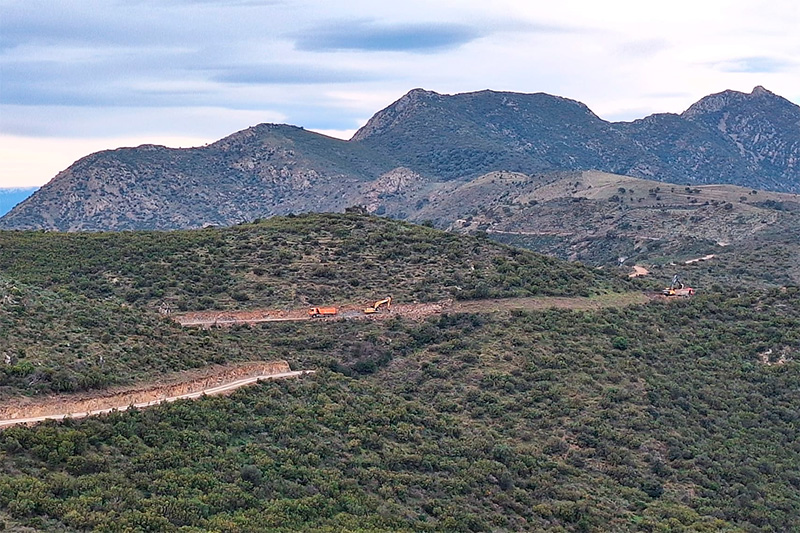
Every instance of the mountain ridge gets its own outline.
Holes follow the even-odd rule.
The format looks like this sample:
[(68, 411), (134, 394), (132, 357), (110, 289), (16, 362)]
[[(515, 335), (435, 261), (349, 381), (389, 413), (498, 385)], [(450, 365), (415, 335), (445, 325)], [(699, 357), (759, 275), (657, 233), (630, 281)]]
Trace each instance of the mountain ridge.
[[(728, 183), (745, 187), (788, 192), (800, 192), (800, 107), (758, 85), (751, 93), (725, 91), (704, 97), (681, 114), (660, 113), (629, 122), (605, 122), (581, 102), (544, 93), (517, 93), (488, 90), (450, 95), (416, 88), (377, 113), (346, 142), (290, 125), (260, 124), (235, 133), (201, 148), (173, 149), (151, 145), (98, 152), (80, 159), (0, 220), (0, 229), (112, 230), (171, 229), (234, 224), (256, 218), (305, 211), (340, 211), (349, 205), (368, 204), (378, 213), (388, 175), (411, 175), (420, 187), (431, 189), (450, 181), (465, 182), (495, 170), (529, 174), (594, 170), (680, 184)], [(420, 207), (408, 204), (399, 213), (408, 216)]]

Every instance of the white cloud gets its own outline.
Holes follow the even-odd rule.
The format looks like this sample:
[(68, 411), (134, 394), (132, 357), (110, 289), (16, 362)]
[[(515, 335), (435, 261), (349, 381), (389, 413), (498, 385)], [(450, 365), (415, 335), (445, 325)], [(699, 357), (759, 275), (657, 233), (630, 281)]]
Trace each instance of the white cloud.
[(320, 129), (313, 130), (308, 130), (324, 135), (335, 138), (344, 140), (348, 140), (356, 133), (357, 129), (340, 130)]
[(285, 122), (287, 116), (282, 113), (268, 110), (236, 109), (213, 107), (122, 107), (48, 106), (0, 106), (0, 114), (3, 118), (3, 134), (32, 137), (67, 138), (99, 138), (166, 137), (219, 138), (235, 131), (264, 122)]
[[(42, 152), (29, 152), (31, 167), (62, 152), (74, 153), (70, 139), (96, 139), (110, 149), (121, 138), (155, 141), (172, 137), (214, 140), (259, 122), (287, 122), (317, 131), (350, 132), (364, 123), (369, 116), (417, 86), (447, 94), (485, 89), (552, 93), (582, 101), (601, 117), (616, 120), (638, 118), (654, 112), (680, 112), (704, 95), (728, 89), (748, 91), (757, 84), (800, 102), (800, 31), (800, 6), (793, 0), (754, 3), (748, 0), (679, 0), (658, 4), (631, 0), (535, 2), (524, 0), (440, 0), (405, 0), (402, 5), (370, 1), (193, 0), (108, 2), (101, 0), (2, 0), (0, 7), (0, 131), (3, 139), (43, 137)], [(0, 159), (0, 177), (19, 175), (21, 164), (14, 166)], [(62, 170), (68, 164), (61, 159), (48, 168)]]

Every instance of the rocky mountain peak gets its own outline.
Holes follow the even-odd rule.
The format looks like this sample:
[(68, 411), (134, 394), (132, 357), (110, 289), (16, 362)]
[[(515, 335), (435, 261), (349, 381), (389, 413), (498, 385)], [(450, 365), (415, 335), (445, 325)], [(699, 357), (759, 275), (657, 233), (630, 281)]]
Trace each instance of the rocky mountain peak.
[(758, 86), (754, 87), (754, 88), (750, 94), (752, 95), (750, 96), (777, 96), (776, 94), (768, 90), (759, 84)]
[(402, 122), (410, 115), (414, 113), (420, 107), (424, 106), (427, 102), (441, 97), (441, 95), (435, 92), (417, 88), (410, 91), (391, 105), (375, 114), (367, 123), (355, 133), (351, 140), (354, 141), (362, 141), (368, 138), (385, 132), (390, 129), (395, 125)]
[(707, 96), (703, 98), (688, 108), (681, 116), (687, 119), (694, 119), (701, 116), (728, 110), (733, 107), (746, 106), (775, 105), (784, 106), (787, 104), (794, 107), (794, 104), (759, 85), (754, 88), (750, 93), (745, 93), (732, 90), (728, 90)]
[(749, 93), (725, 91), (705, 97), (681, 114), (657, 114), (636, 122), (605, 122), (581, 102), (543, 93), (526, 94), (488, 90), (450, 95), (415, 88), (377, 114), (347, 142), (284, 124), (259, 124), (202, 147), (174, 149), (150, 145), (102, 152), (82, 158), (0, 220), (0, 228), (54, 228), (64, 230), (129, 229), (167, 229), (238, 223), (247, 219), (291, 212), (338, 210), (348, 205), (366, 204), (391, 216), (409, 216), (431, 200), (421, 191), (468, 181), (492, 171), (515, 172), (529, 175), (560, 170), (598, 170), (679, 183), (733, 183), (752, 188), (800, 192), (800, 107), (758, 85)]
[[(683, 118), (716, 132), (727, 144), (735, 149), (742, 160), (738, 167), (747, 166), (756, 178), (756, 185), (781, 190), (796, 190), (797, 170), (796, 161), (800, 160), (800, 107), (760, 86), (756, 86), (749, 94), (735, 91), (726, 91), (703, 98), (682, 114)], [(762, 181), (767, 176), (771, 176), (770, 182)]]

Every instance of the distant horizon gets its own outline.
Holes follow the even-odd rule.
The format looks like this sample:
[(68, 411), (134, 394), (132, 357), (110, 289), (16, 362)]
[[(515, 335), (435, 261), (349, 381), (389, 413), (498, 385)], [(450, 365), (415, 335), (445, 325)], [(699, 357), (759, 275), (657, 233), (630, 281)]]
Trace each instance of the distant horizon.
[(30, 187), (0, 187), (0, 217), (3, 216), (17, 205), (32, 195), (37, 190), (41, 187), (37, 186), (32, 186)]

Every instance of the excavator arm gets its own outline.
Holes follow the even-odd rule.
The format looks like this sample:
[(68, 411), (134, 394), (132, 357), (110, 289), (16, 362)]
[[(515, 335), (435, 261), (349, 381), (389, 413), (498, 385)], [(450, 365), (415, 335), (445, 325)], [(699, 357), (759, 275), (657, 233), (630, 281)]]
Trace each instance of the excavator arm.
[(364, 309), (364, 314), (372, 314), (377, 312), (381, 306), (385, 305), (387, 310), (391, 309), (392, 296), (388, 296), (388, 297), (382, 300), (377, 301), (370, 307)]

